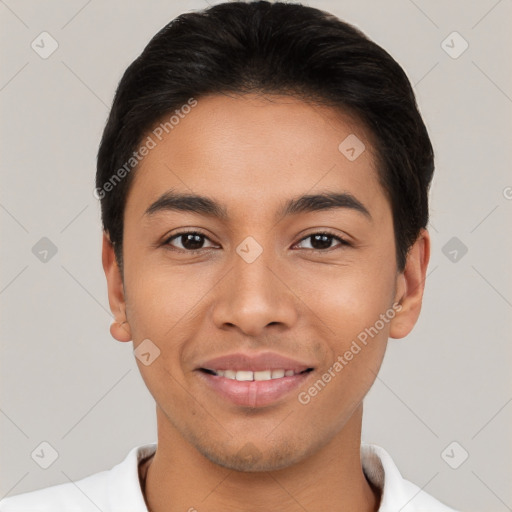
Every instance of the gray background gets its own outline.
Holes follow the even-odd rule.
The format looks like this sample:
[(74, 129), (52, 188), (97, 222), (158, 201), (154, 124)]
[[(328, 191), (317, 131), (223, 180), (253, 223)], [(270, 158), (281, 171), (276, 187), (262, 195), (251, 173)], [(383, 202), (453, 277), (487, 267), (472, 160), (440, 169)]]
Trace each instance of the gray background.
[[(111, 317), (101, 259), (99, 204), (92, 194), (98, 142), (119, 77), (157, 30), (182, 11), (207, 7), (206, 1), (26, 1), (0, 0), (2, 63), (0, 80), (2, 179), (0, 194), (1, 250), (0, 301), (1, 317), (0, 498), (80, 478), (116, 465), (133, 446), (156, 440), (155, 405), (140, 376), (129, 344), (118, 343), (109, 336)], [(464, 511), (512, 511), (512, 443), (511, 328), (512, 296), (510, 223), (512, 208), (511, 142), (512, 84), (511, 33), (512, 5), (511, 0), (449, 1), (392, 0), (383, 2), (310, 0), (308, 5), (323, 8), (358, 26), (397, 59), (411, 79), (436, 151), (437, 167), (431, 193), (432, 255), (422, 315), (416, 328), (406, 340), (391, 340), (383, 367), (366, 400), (363, 439), (384, 446), (391, 454), (404, 476), (441, 500)], [(45, 440), (60, 454), (48, 469), (42, 469), (30, 455)], [(60, 45), (52, 55), (43, 60), (30, 46), (46, 30)], [(44, 263), (31, 249), (45, 236), (58, 248), (55, 255), (49, 252)], [(447, 36), (456, 30), (470, 46), (459, 56), (463, 40)], [(470, 456), (460, 465), (466, 450)]]

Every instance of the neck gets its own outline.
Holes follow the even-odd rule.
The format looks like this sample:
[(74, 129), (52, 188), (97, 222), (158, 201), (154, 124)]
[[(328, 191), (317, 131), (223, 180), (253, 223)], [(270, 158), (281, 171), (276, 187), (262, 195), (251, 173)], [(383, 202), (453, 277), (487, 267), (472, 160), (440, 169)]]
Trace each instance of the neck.
[(199, 511), (203, 510), (231, 512), (247, 509), (248, 503), (253, 511), (265, 511), (275, 509), (277, 503), (281, 512), (293, 512), (324, 509), (334, 511), (357, 510), (361, 512), (375, 512), (379, 509), (380, 492), (367, 481), (362, 470), (360, 455), (360, 437), (362, 418), (362, 404), (340, 432), (328, 443), (313, 455), (297, 464), (280, 470), (265, 472), (240, 472), (219, 466), (203, 456), (176, 431), (157, 406), (158, 436), (157, 451), (141, 470), (145, 475), (144, 493), (149, 512)]

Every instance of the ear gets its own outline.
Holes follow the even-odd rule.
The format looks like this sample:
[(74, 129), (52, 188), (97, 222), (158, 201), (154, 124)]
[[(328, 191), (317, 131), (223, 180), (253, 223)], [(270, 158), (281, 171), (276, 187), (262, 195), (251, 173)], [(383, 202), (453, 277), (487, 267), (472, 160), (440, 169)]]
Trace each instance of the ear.
[(414, 326), (418, 318), (420, 313), (425, 283), (427, 268), (430, 256), (430, 237), (427, 230), (422, 229), (416, 241), (410, 249), (407, 256), (405, 270), (398, 275), (396, 288), (395, 303), (401, 304), (401, 310), (397, 309), (397, 313), (390, 323), (389, 337), (394, 338), (402, 338), (408, 335)]
[(111, 324), (110, 329), (112, 337), (121, 342), (126, 342), (132, 339), (129, 325), (126, 316), (126, 308), (123, 283), (121, 273), (116, 260), (113, 245), (107, 233), (103, 231), (102, 258), (102, 264), (106, 276), (108, 291), (108, 296), (110, 308), (116, 320)]

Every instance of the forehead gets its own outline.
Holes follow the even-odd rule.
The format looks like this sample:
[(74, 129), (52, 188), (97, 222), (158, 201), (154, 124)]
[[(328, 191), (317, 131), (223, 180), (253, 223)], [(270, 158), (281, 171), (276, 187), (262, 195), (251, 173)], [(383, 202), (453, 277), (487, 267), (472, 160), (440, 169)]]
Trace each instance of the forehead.
[[(236, 96), (214, 95), (200, 98), (195, 106), (174, 117), (173, 124), (160, 124), (147, 134), (154, 143), (137, 168), (128, 196), (126, 208), (140, 217), (151, 203), (168, 190), (214, 197), (222, 204), (229, 205), (227, 213), (234, 209), (247, 213), (252, 210), (267, 210), (282, 207), (284, 195), (289, 198), (320, 190), (325, 191), (347, 192), (370, 204), (370, 208), (378, 208), (385, 198), (377, 177), (371, 136), (362, 124), (347, 113), (287, 96), (260, 96), (252, 95)], [(169, 121), (170, 115), (163, 118), (162, 123)]]

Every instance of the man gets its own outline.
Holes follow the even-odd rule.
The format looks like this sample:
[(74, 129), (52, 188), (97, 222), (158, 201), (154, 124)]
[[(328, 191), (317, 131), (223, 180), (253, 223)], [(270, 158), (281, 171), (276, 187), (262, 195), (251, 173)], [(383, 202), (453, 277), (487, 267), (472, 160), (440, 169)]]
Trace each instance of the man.
[(361, 442), (362, 403), (380, 368), (389, 337), (402, 338), (412, 330), (420, 311), (430, 247), (428, 230), (428, 191), (434, 168), (432, 147), (410, 85), (401, 67), (382, 49), (357, 30), (325, 12), (296, 4), (227, 2), (199, 12), (183, 14), (160, 31), (126, 71), (118, 87), (99, 150), (95, 195), (100, 199), (104, 232), (102, 257), (114, 319), (110, 334), (120, 342), (132, 341), (140, 372), (157, 405), (158, 442), (134, 448), (120, 465), (73, 483), (62, 484), (3, 500), (1, 511), (234, 511), (453, 511), (402, 477), (385, 449)]

